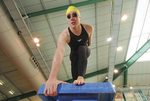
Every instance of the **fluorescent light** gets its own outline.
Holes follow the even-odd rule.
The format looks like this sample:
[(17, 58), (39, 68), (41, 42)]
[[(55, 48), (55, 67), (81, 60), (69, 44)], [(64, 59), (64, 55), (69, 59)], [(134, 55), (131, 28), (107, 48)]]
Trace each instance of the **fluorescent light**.
[(122, 21), (126, 21), (128, 17), (126, 14), (122, 16), (121, 19)]
[(114, 69), (114, 73), (118, 73), (119, 71), (116, 69)]
[(113, 39), (110, 37), (108, 39), (107, 37), (107, 42), (109, 42)]
[(0, 85), (3, 85), (2, 81), (1, 83), (0, 81)]
[(36, 37), (32, 40), (36, 43), (39, 43), (39, 38)]
[(14, 93), (12, 90), (8, 92), (11, 94), (12, 96)]
[(117, 46), (117, 51), (121, 51), (123, 49), (120, 45), (118, 48)]
[(131, 87), (130, 85), (130, 89), (133, 89), (132, 85)]
[(35, 45), (38, 47), (40, 47), (40, 44), (38, 43)]
[(0, 85), (3, 85), (3, 81), (0, 80)]

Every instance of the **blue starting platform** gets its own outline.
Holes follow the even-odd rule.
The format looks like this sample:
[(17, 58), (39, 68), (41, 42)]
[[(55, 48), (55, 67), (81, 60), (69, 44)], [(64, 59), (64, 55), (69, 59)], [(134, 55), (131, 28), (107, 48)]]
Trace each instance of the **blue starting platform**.
[(40, 87), (38, 91), (38, 95), (40, 96), (43, 101), (114, 101), (115, 90), (110, 82), (100, 82), (96, 83), (85, 83), (84, 85), (80, 85), (70, 84), (72, 83), (68, 84), (59, 84), (57, 89), (58, 95), (54, 97), (48, 96), (44, 96), (44, 92), (45, 86), (44, 84)]

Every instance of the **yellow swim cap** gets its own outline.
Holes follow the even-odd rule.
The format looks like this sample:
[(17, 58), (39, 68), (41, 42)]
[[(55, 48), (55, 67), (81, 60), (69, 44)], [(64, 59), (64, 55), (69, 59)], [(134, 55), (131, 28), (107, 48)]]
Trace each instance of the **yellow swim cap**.
[(67, 15), (71, 12), (74, 11), (72, 12), (76, 12), (80, 17), (80, 13), (79, 9), (74, 6), (69, 6), (66, 12), (66, 16)]

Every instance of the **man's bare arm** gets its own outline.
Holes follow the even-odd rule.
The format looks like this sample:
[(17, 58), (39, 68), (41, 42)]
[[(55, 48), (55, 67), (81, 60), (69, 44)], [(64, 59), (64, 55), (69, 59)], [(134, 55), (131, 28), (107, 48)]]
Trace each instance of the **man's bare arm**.
[(47, 96), (51, 95), (49, 96), (53, 96), (57, 95), (57, 86), (58, 84), (64, 82), (57, 79), (57, 75), (59, 71), (63, 58), (65, 49), (66, 41), (67, 37), (65, 32), (62, 32), (59, 37), (58, 40), (56, 49), (55, 54), (53, 59), (51, 71), (48, 79), (46, 83), (45, 91), (45, 95)]
[(57, 44), (57, 46), (53, 60), (52, 65), (51, 71), (49, 77), (52, 78), (57, 78), (57, 75), (59, 71), (59, 69), (63, 59), (65, 49), (66, 39), (64, 35), (66, 34), (62, 33), (59, 38)]

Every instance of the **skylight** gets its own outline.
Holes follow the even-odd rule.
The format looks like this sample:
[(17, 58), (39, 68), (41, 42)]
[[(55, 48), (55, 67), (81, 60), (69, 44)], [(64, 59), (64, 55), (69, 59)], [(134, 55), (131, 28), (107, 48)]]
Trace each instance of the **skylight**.
[[(132, 33), (128, 49), (128, 51), (127, 55), (126, 60), (130, 58), (140, 47), (141, 49), (142, 44), (143, 46), (145, 42), (149, 39), (150, 39), (150, 26), (149, 28), (150, 24), (150, 11), (149, 0), (138, 0), (138, 2), (135, 18), (133, 26)], [(149, 51), (145, 53), (142, 57), (137, 60), (139, 61), (150, 61), (150, 51)]]

